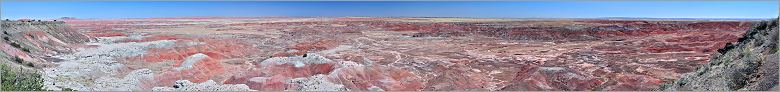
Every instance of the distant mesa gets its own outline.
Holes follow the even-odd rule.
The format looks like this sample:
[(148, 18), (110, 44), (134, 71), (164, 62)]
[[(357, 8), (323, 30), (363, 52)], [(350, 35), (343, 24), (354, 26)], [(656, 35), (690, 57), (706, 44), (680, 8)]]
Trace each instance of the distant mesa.
[[(37, 19), (18, 19), (14, 20), (8, 19), (2, 19), (4, 20), (0, 20), (1, 21), (5, 21), (12, 22), (10, 21), (21, 22), (39, 22), (37, 23), (44, 22), (57, 22), (59, 20), (69, 20), (67, 19), (53, 19), (49, 20)], [(76, 19), (74, 18), (69, 18), (72, 19)]]
[(74, 17), (62, 17), (58, 19), (68, 20), (73, 19), (78, 19)]

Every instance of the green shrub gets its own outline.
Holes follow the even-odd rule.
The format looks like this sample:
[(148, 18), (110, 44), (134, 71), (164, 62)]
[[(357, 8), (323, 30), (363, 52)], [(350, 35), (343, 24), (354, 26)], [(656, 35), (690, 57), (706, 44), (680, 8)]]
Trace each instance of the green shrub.
[(21, 48), (21, 45), (17, 43), (13, 42), (9, 43), (10, 45), (16, 48)]
[(659, 87), (660, 88), (654, 89), (651, 90), (653, 91), (662, 91), (670, 87), (674, 84), (674, 81), (666, 81), (662, 83)]
[(21, 48), (21, 50), (25, 52), (30, 53), (30, 50), (27, 48)]
[(73, 89), (67, 88), (62, 88), (62, 91), (78, 91)]
[(15, 58), (14, 56), (14, 61), (20, 64), (23, 63), (24, 60), (17, 56)]
[(0, 78), (0, 83), (3, 87), (0, 87), (0, 91), (44, 91), (43, 86), (43, 80), (40, 75), (35, 72), (26, 72), (22, 71), (19, 69), (13, 69), (3, 64), (0, 64), (0, 67), (2, 71), (0, 75), (1, 79)]
[(27, 65), (29, 67), (35, 67), (33, 63), (29, 62), (26, 64), (24, 65)]

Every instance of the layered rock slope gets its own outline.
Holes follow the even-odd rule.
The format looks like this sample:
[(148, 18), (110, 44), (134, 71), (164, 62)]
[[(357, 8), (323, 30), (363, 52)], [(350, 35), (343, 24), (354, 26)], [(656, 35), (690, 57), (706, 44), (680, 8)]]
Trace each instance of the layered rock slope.
[(762, 22), (754, 25), (753, 28), (746, 32), (742, 38), (735, 44), (730, 44), (718, 50), (718, 53), (713, 54), (708, 64), (701, 66), (691, 73), (684, 74), (682, 78), (669, 85), (665, 85), (665, 90), (694, 90), (711, 91), (716, 90), (720, 91), (735, 90), (753, 91), (770, 90), (778, 90), (778, 62), (778, 20), (776, 20)]
[(56, 62), (59, 61), (50, 57), (60, 53), (68, 53), (73, 51), (72, 46), (79, 46), (78, 44), (93, 40), (89, 36), (82, 34), (63, 22), (49, 21), (0, 21), (0, 28), (2, 40), (0, 43), (0, 50), (2, 50), (2, 54), (0, 56), (8, 61), (2, 63), (8, 63), (8, 65), (24, 65), (30, 67), (40, 67), (51, 66), (51, 63), (44, 61), (52, 61)]
[(29, 20), (25, 21), (7, 21), (0, 21), (0, 28), (2, 41), (0, 41), (0, 66), (3, 68), (1, 73), (3, 81), (1, 81), (3, 88), (0, 88), (3, 91), (41, 91), (42, 82), (41, 76), (39, 71), (41, 67), (55, 66), (51, 63), (60, 61), (60, 60), (50, 57), (56, 54), (63, 53), (68, 53), (73, 51), (72, 47), (84, 42), (90, 41), (91, 37), (80, 33), (75, 29), (69, 27), (69, 25), (63, 22), (49, 21), (33, 21)]

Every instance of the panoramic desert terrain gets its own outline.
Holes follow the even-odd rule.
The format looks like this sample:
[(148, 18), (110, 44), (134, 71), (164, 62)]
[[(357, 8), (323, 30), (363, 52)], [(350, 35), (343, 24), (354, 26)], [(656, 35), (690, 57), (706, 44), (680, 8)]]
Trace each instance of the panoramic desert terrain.
[(44, 90), (77, 90), (81, 91), (114, 90), (198, 90), (279, 91), (283, 90), (312, 91), (432, 91), (465, 90), (482, 91), (511, 90), (659, 90), (662, 85), (672, 83), (687, 73), (696, 71), (697, 67), (709, 63), (712, 54), (726, 52), (720, 49), (737, 42), (759, 21), (733, 20), (702, 20), (578, 19), (494, 19), (472, 18), (377, 18), (355, 17), (325, 18), (235, 18), (205, 17), (201, 18), (93, 19), (62, 19), (55, 21), (3, 21), (3, 30), (6, 36), (2, 49), (7, 59), (21, 59), (20, 66), (29, 63), (28, 69), (40, 71)]

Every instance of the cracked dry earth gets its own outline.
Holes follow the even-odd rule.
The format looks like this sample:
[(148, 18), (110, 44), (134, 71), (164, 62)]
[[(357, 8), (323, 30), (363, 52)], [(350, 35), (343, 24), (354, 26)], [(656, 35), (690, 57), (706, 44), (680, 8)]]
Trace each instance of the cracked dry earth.
[(709, 55), (725, 45), (736, 41), (752, 23), (744, 21), (698, 21), (680, 20), (676, 21), (644, 20), (534, 20), (488, 19), (418, 18), (160, 18), (156, 19), (92, 20), (65, 20), (67, 24), (96, 39), (79, 45), (74, 53), (61, 53), (51, 57), (62, 59), (56, 66), (44, 68), (45, 88), (56, 90), (67, 88), (83, 91), (102, 90), (216, 91), (221, 90), (248, 91), (272, 91), (287, 90), (310, 91), (378, 91), (451, 90), (654, 90), (663, 82), (678, 79), (681, 74), (693, 71), (696, 66), (707, 63)]

